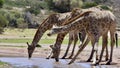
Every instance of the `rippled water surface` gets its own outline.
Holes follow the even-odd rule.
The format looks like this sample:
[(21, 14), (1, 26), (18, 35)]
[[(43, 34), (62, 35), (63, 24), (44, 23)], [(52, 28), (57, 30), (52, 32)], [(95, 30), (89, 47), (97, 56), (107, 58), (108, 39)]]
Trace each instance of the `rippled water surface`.
[(70, 61), (68, 60), (62, 59), (61, 58), (59, 62), (55, 62), (55, 60), (53, 59), (37, 58), (30, 58), (32, 59), (17, 57), (11, 57), (13, 58), (9, 57), (11, 58), (7, 57), (2, 57), (1, 59), (0, 57), (0, 61), (9, 63), (10, 64), (14, 67), (17, 68), (113, 68), (113, 67), (108, 65), (107, 67), (107, 65), (103, 65), (95, 66), (89, 65), (91, 64), (86, 62), (82, 63), (83, 62), (78, 63), (74, 63), (70, 65), (68, 65), (66, 64)]

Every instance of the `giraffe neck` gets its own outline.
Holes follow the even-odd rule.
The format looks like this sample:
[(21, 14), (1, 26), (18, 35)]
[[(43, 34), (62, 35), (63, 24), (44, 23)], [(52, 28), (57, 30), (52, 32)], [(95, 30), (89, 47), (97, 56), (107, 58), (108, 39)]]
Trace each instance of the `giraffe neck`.
[[(55, 49), (60, 49), (62, 43), (67, 33), (61, 33), (57, 35), (56, 41), (54, 45)], [(58, 41), (59, 41), (59, 42), (58, 43)]]
[(41, 27), (39, 27), (36, 33), (32, 42), (32, 45), (35, 46), (36, 46), (43, 35), (45, 33), (46, 29), (44, 29)]
[(51, 14), (39, 27), (36, 33), (32, 42), (32, 45), (35, 46), (36, 46), (39, 41), (43, 35), (47, 30), (52, 28), (53, 25), (61, 26), (63, 21), (68, 17), (66, 16), (70, 16), (70, 11), (69, 13), (59, 14)]
[(71, 13), (72, 12), (68, 12), (66, 13), (57, 14), (56, 16), (57, 20), (56, 21), (56, 25), (59, 26), (65, 25), (63, 22), (68, 18), (70, 17)]
[(43, 35), (48, 29), (52, 28), (53, 24), (53, 22), (52, 24), (50, 20), (49, 20), (49, 16), (42, 24), (41, 23), (34, 37), (31, 45), (34, 46), (36, 46)]
[[(63, 26), (57, 29), (60, 29), (54, 33), (59, 32), (57, 33), (62, 32), (64, 33), (65, 32), (70, 32), (71, 31), (79, 28), (80, 31), (82, 26), (83, 28), (84, 24), (83, 26), (83, 20), (84, 19), (80, 20), (81, 18), (74, 21), (70, 24), (66, 25), (65, 27)], [(61, 29), (62, 29), (62, 30), (61, 31)]]

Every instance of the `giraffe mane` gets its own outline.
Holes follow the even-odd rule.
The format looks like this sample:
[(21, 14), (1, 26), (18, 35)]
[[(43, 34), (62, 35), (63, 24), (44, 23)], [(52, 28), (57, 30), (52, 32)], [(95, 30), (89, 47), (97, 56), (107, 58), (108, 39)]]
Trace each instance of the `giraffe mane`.
[[(72, 15), (72, 14), (76, 13), (77, 10), (80, 10), (80, 8), (74, 8), (71, 12), (71, 17)], [(62, 25), (66, 25), (70, 23), (65, 23), (71, 19), (71, 18), (72, 17), (68, 18), (62, 23)]]
[(94, 11), (87, 11), (83, 13), (79, 15), (78, 15), (72, 19), (68, 20), (70, 19), (65, 20), (63, 24), (64, 25), (65, 25), (70, 23), (83, 16), (85, 16)]
[(50, 15), (40, 24), (43, 25), (44, 23), (45, 22), (51, 17), (57, 14), (55, 13), (54, 13)]
[(82, 10), (80, 8), (76, 8), (72, 10), (72, 13), (74, 13), (78, 10)]

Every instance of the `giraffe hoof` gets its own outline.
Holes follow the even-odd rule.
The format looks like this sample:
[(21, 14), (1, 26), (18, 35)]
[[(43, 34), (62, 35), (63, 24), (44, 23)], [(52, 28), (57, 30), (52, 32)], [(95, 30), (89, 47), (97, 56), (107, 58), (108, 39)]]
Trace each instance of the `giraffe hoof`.
[(106, 64), (107, 65), (111, 65), (109, 64), (113, 61), (109, 60)]
[(50, 57), (45, 58), (48, 59), (50, 59)]
[(59, 59), (57, 58), (55, 58), (56, 62), (59, 62)]
[(108, 59), (109, 58), (104, 59), (107, 61)]
[(72, 57), (67, 58), (70, 59), (72, 59)]
[(60, 58), (63, 59), (67, 59), (64, 57)]
[(91, 62), (91, 60), (89, 59), (85, 62)]
[(54, 56), (50, 57), (53, 58), (54, 58)]
[(99, 64), (97, 61), (96, 63), (92, 63), (93, 67), (94, 66), (100, 65)]
[(96, 60), (99, 60), (97, 57)]
[(72, 64), (72, 62), (69, 62), (68, 65)]
[(48, 57), (45, 59), (50, 59)]
[(99, 62), (96, 62), (96, 65), (99, 65)]
[(71, 56), (69, 57), (68, 58), (68, 59), (72, 59), (72, 56)]
[(73, 63), (74, 61), (75, 60), (71, 60), (68, 64), (69, 65)]
[(107, 62), (106, 65), (110, 65), (110, 62)]

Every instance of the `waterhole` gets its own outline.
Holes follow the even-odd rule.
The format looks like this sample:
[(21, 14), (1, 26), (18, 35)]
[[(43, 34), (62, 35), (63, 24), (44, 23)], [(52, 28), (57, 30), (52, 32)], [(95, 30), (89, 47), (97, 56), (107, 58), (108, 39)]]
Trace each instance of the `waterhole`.
[(0, 61), (5, 62), (12, 65), (14, 68), (114, 68), (112, 66), (106, 65), (102, 65), (94, 66), (90, 64), (92, 63), (83, 62), (85, 63), (82, 62), (77, 63), (79, 62), (77, 62), (73, 63), (69, 65), (68, 66), (68, 62), (71, 60), (65, 59), (60, 59), (60, 61), (59, 62), (55, 62), (55, 60), (53, 59), (37, 58), (31, 58), (31, 59), (19, 57), (2, 57), (1, 56)]

